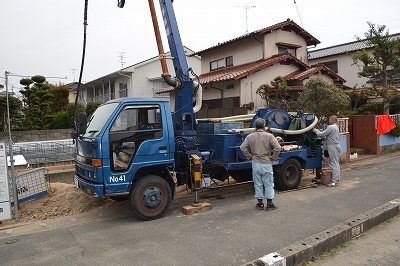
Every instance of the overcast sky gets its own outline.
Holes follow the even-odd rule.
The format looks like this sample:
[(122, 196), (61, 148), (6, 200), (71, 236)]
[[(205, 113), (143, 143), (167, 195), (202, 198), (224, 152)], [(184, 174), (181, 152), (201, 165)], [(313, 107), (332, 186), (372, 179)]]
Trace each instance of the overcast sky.
[[(302, 27), (321, 42), (315, 49), (331, 46), (356, 40), (355, 35), (363, 37), (368, 28), (367, 21), (386, 26), (391, 33), (400, 33), (400, 0), (275, 0), (175, 0), (173, 4), (183, 44), (194, 51), (199, 51), (249, 32), (261, 29), (283, 21), (289, 18)], [(0, 5), (1, 36), (0, 41), (0, 84), (5, 85), (4, 74), (6, 70), (17, 75), (44, 75), (52, 83), (68, 83), (78, 81), (82, 54), (83, 34), (83, 20), (84, 0), (1, 0)], [(87, 82), (120, 69), (121, 64), (119, 55), (123, 54), (124, 68), (158, 55), (148, 4), (147, 0), (127, 0), (124, 9), (117, 8), (117, 0), (89, 0), (88, 9), (87, 43), (85, 64), (82, 81)], [(9, 76), (9, 88), (17, 92), (20, 87), (19, 81), (21, 77)], [(165, 51), (169, 51), (162, 24), (160, 25)], [(159, 12), (159, 1), (154, 0), (157, 12)], [(162, 23), (160, 15), (157, 20)], [(68, 77), (63, 79), (52, 77)]]

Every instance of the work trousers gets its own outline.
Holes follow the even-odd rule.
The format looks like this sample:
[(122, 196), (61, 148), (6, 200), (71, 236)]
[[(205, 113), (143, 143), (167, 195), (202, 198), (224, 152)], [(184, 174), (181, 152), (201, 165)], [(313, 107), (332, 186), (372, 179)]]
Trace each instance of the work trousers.
[(332, 181), (337, 182), (339, 183), (340, 181), (340, 163), (339, 165), (341, 150), (340, 144), (336, 144), (338, 145), (327, 145), (327, 147), (329, 155), (329, 163), (332, 173)]
[(274, 199), (274, 182), (273, 169), (272, 164), (262, 164), (252, 161), (252, 172), (254, 184), (255, 191), (255, 195), (254, 197), (258, 199), (263, 199), (264, 197), (267, 199)]

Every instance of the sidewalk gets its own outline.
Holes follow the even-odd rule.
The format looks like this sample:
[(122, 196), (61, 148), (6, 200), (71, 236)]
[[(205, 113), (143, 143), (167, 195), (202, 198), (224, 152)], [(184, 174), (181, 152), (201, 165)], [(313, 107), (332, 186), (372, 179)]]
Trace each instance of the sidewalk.
[[(359, 255), (353, 257), (355, 262), (362, 261), (362, 259), (369, 259), (371, 255), (367, 256), (365, 254), (376, 254), (377, 245), (383, 250), (387, 250), (387, 247), (391, 247), (393, 243), (397, 243), (397, 248), (393, 255), (400, 256), (400, 230), (398, 230), (400, 223), (398, 214), (400, 213), (400, 198), (389, 202), (337, 225), (280, 250), (273, 252), (244, 265), (245, 266), (281, 266), (304, 265), (308, 261), (313, 260), (317, 257), (323, 258), (323, 254), (341, 246), (350, 240), (355, 241), (354, 239), (362, 237), (364, 234), (368, 236), (366, 244), (360, 244), (356, 247), (357, 251), (364, 254), (363, 256)], [(396, 217), (396, 223), (391, 227), (389, 232), (385, 232), (396, 239), (390, 244), (383, 244), (373, 238), (376, 236), (369, 236), (367, 231), (391, 219), (392, 217)], [(396, 263), (382, 264), (368, 263), (352, 264), (348, 262), (347, 254), (356, 253), (350, 250), (337, 260), (340, 261), (332, 264), (316, 264), (317, 265), (388, 265), (393, 266), (400, 265), (399, 260), (395, 260)], [(372, 250), (371, 253), (362, 250)], [(382, 236), (381, 239), (388, 239)], [(322, 259), (317, 262), (322, 262)], [(330, 261), (325, 262), (330, 263)]]
[(384, 222), (381, 224), (351, 240), (333, 249), (318, 257), (312, 262), (308, 262), (307, 265), (323, 266), (351, 265), (357, 266), (374, 265), (381, 265), (400, 266), (400, 215), (398, 215), (393, 218)]

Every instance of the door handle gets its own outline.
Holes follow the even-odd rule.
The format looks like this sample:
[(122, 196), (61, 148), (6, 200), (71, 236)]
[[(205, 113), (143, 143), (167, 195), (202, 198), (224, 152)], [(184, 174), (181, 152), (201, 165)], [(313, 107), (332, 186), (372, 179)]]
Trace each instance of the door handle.
[(160, 147), (159, 148), (159, 153), (167, 153), (167, 146), (162, 146)]

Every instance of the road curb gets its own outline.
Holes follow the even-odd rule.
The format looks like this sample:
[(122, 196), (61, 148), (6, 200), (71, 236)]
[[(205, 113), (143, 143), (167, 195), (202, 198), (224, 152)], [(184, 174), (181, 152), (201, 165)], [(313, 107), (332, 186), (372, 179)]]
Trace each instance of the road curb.
[(251, 262), (244, 264), (244, 266), (294, 266), (300, 264), (301, 262), (310, 260), (314, 256), (318, 256), (330, 249), (331, 249), (363, 233), (387, 220), (392, 218), (400, 213), (400, 198), (397, 198), (382, 205), (328, 229), (324, 231), (309, 237), (290, 246), (257, 259)]

